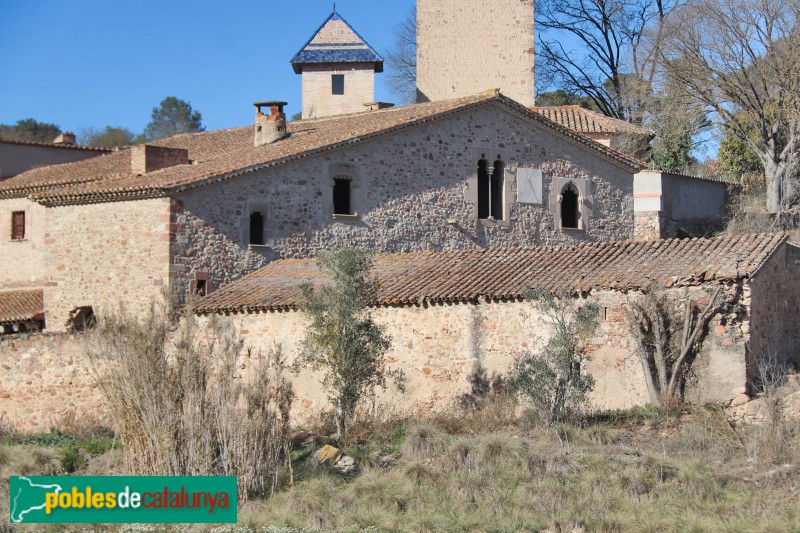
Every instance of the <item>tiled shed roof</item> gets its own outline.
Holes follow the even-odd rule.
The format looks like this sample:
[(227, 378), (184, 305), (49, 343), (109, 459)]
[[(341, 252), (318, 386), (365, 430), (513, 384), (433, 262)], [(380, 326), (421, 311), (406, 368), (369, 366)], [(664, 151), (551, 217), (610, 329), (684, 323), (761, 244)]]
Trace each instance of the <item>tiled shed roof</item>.
[(167, 196), (171, 192), (198, 187), (349, 146), (398, 131), (490, 105), (500, 106), (551, 131), (555, 136), (591, 151), (633, 173), (643, 168), (640, 162), (550, 121), (498, 93), (486, 93), (470, 97), (318, 119), (288, 122), (289, 137), (277, 142), (257, 147), (253, 145), (253, 126), (225, 130), (179, 135), (152, 143), (158, 146), (188, 149), (191, 164), (174, 166), (142, 175), (132, 174), (130, 150), (123, 150), (78, 162), (37, 168), (0, 182), (0, 198), (28, 196), (46, 205), (58, 205), (114, 201)]
[(27, 320), (39, 320), (44, 317), (43, 296), (43, 292), (40, 288), (30, 290), (22, 290), (0, 291), (0, 324), (5, 323), (26, 321)]
[(383, 72), (383, 58), (342, 18), (335, 10), (314, 35), (293, 58), (291, 62), (296, 73), (300, 74), (304, 64), (337, 63), (373, 63), (376, 72)]
[[(481, 297), (492, 299), (514, 299), (522, 297), (530, 287), (539, 286), (549, 289), (565, 288), (577, 292), (597, 290), (629, 290), (645, 288), (655, 281), (673, 287), (730, 281), (751, 277), (788, 238), (783, 234), (762, 234), (721, 238), (640, 242), (593, 243), (572, 247), (501, 248), (433, 253), (414, 253), (375, 256), (371, 273), (379, 283), (378, 305), (414, 305), (426, 300), (433, 303), (471, 301)], [(196, 309), (198, 313), (266, 311), (296, 309), (304, 283), (324, 283), (327, 279), (318, 268), (315, 259), (277, 261), (221, 289), (202, 300)]]
[(654, 136), (653, 132), (625, 121), (603, 115), (576, 105), (564, 106), (533, 107), (532, 110), (556, 123), (583, 134), (604, 133), (632, 133), (644, 136)]

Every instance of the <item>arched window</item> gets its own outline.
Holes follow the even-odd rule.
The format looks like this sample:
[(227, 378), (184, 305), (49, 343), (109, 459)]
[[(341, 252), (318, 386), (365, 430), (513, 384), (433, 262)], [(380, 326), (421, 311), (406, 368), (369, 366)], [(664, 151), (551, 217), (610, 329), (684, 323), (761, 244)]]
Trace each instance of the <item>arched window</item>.
[(351, 215), (351, 180), (349, 176), (338, 176), (334, 178), (333, 199), (334, 208), (333, 213), (336, 215)]
[(484, 153), (478, 164), (478, 213), (479, 219), (503, 220), (504, 216), (504, 162), (499, 159), (495, 161), (493, 166), (489, 166), (489, 162), (485, 157)]
[(496, 220), (503, 220), (504, 202), (504, 163), (497, 159), (494, 163), (494, 170), (491, 179), (491, 216)]
[(574, 184), (569, 183), (562, 189), (561, 196), (561, 224), (562, 228), (573, 229), (579, 229), (580, 216), (579, 205), (579, 193)]
[(250, 216), (250, 233), (249, 244), (259, 246), (264, 245), (264, 218), (261, 212), (253, 212)]
[(481, 159), (478, 164), (478, 215), (479, 219), (488, 219), (491, 213), (490, 202), (490, 177), (488, 173), (488, 161), (485, 159)]

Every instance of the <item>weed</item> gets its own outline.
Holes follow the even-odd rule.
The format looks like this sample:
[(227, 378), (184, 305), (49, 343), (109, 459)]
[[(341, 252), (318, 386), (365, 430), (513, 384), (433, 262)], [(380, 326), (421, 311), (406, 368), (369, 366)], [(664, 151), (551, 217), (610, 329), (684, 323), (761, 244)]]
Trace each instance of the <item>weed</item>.
[(416, 459), (420, 460), (429, 459), (441, 453), (445, 444), (445, 437), (439, 429), (431, 422), (424, 421), (419, 423), (412, 425), (400, 450), (403, 457), (410, 459)]

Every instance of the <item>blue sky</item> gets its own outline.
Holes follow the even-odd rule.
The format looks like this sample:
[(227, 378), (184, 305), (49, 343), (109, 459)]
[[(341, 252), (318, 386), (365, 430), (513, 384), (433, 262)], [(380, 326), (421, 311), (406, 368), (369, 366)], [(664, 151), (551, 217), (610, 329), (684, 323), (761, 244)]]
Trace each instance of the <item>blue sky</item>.
[[(331, 0), (296, 0), (292, 2), (261, 0), (0, 0), (0, 123), (13, 123), (28, 116), (78, 133), (85, 127), (123, 126), (139, 133), (150, 120), (151, 109), (167, 96), (176, 96), (188, 101), (201, 112), (207, 130), (247, 125), (253, 120), (253, 101), (276, 99), (289, 101), (288, 114), (300, 111), (300, 77), (294, 74), (289, 61), (333, 10)], [(407, 15), (416, 0), (371, 1), (363, 0), (337, 0), (337, 11), (381, 54), (392, 44), (394, 27)], [(376, 87), (377, 100), (394, 101), (380, 73)]]

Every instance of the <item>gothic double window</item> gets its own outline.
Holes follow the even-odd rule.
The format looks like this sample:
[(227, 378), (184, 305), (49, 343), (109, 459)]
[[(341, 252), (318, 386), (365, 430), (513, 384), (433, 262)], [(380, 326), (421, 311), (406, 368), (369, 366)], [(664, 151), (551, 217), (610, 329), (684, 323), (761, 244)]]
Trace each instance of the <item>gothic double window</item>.
[(505, 192), (505, 165), (503, 161), (498, 158), (492, 164), (483, 153), (478, 165), (478, 217), (482, 219), (499, 221), (504, 220)]

